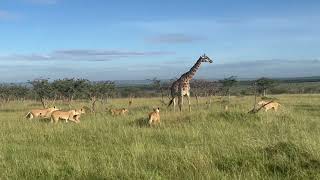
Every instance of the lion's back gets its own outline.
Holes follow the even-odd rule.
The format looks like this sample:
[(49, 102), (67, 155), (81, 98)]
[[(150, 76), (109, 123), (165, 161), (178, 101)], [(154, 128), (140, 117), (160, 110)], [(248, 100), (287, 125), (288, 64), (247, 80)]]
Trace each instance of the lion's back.
[(68, 111), (63, 111), (57, 110), (59, 111), (55, 111), (51, 113), (51, 117), (55, 119), (56, 118), (68, 118), (70, 114), (70, 112)]
[(45, 116), (47, 113), (48, 112), (47, 109), (35, 109), (31, 110), (31, 112), (34, 116), (38, 117), (36, 116)]
[(268, 104), (264, 107), (268, 109), (274, 108), (278, 108), (278, 107), (280, 104), (276, 102), (273, 102)]

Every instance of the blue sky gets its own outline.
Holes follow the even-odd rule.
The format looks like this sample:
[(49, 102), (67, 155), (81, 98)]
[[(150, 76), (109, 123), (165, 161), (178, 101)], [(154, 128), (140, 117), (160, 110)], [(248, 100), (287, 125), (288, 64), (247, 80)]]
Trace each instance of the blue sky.
[(320, 60), (320, 53), (319, 49), (320, 39), (320, 1), (284, 0), (280, 1), (272, 0), (267, 1), (241, 0), (204, 0), (200, 1), (166, 0), (107, 1), (99, 0), (0, 0), (0, 71), (1, 75), (0, 81), (11, 82), (21, 82), (41, 77), (54, 79), (68, 77), (78, 77), (96, 80), (146, 79), (155, 77), (167, 79), (177, 77), (189, 69), (200, 55), (205, 53), (214, 60), (214, 64), (203, 64), (195, 78), (221, 78), (233, 75), (243, 78), (250, 78), (263, 76), (276, 77), (319, 76)]

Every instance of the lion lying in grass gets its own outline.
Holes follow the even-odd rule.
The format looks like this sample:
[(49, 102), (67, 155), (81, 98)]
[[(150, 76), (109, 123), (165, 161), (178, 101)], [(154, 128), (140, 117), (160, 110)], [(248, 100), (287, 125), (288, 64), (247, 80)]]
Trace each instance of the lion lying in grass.
[(59, 110), (59, 109), (54, 106), (54, 107), (49, 108), (45, 109), (34, 109), (27, 113), (26, 118), (32, 120), (30, 119), (37, 118), (50, 118), (52, 112)]
[(151, 127), (152, 124), (156, 124), (156, 123), (160, 124), (160, 110), (159, 108), (155, 108), (153, 112), (149, 113), (149, 120), (148, 122)]
[(124, 115), (128, 113), (129, 112), (128, 109), (124, 108), (120, 109), (110, 109), (110, 112), (113, 116), (118, 115)]
[(276, 102), (271, 102), (271, 103), (264, 101), (260, 101), (258, 104), (258, 105), (263, 106), (264, 106), (263, 108), (265, 109), (265, 113), (266, 112), (271, 109), (274, 109), (272, 110), (277, 111), (280, 106), (280, 104)]
[(61, 118), (61, 120), (65, 120), (67, 123), (69, 119), (71, 121), (77, 123), (81, 122), (80, 121), (80, 118), (81, 114), (85, 113), (84, 109), (81, 109), (79, 110), (62, 111), (60, 110), (52, 112), (51, 117), (51, 123), (55, 122), (56, 124)]

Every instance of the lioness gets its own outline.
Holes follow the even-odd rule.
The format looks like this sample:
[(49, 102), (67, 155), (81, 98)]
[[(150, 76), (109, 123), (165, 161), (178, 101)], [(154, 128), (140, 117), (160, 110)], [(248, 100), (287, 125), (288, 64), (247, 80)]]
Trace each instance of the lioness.
[(153, 109), (154, 111), (150, 113), (149, 114), (149, 121), (148, 121), (150, 126), (155, 123), (160, 123), (160, 111), (159, 107), (155, 109)]
[(74, 117), (72, 118), (76, 120), (79, 122), (80, 122), (80, 120), (81, 114), (85, 114), (87, 111), (86, 112), (84, 108), (82, 108), (79, 110), (77, 111), (82, 113), (72, 116)]
[(120, 109), (110, 109), (111, 114), (114, 115), (124, 115), (129, 112), (128, 109), (124, 108)]
[(60, 110), (52, 112), (51, 117), (51, 123), (53, 123), (53, 120), (56, 124), (59, 120), (59, 119), (66, 120), (64, 121), (68, 122), (68, 120), (72, 121), (76, 123), (79, 123), (80, 121), (79, 119), (81, 114), (85, 113), (83, 109), (81, 109), (79, 110), (62, 111), (60, 111)]
[[(272, 110), (277, 111), (280, 105), (279, 103), (275, 102), (271, 102), (271, 103), (264, 101), (260, 101), (258, 104), (258, 105), (263, 106), (265, 107), (263, 107), (265, 110), (266, 113), (269, 109), (274, 109)], [(270, 104), (267, 104), (268, 103)]]
[(56, 106), (53, 107), (45, 109), (34, 109), (27, 113), (26, 118), (28, 119), (32, 119), (37, 117), (46, 118), (50, 118), (52, 112), (53, 112), (60, 109), (56, 108)]

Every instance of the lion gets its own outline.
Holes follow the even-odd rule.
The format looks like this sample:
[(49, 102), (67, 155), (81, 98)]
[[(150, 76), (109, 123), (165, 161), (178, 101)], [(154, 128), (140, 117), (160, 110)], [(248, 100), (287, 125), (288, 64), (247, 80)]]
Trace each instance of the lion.
[(61, 119), (66, 121), (67, 124), (68, 120), (72, 121), (76, 123), (78, 123), (80, 122), (80, 118), (79, 120), (81, 114), (85, 113), (84, 109), (80, 109), (80, 110), (61, 111), (62, 110), (54, 111), (51, 115), (51, 123), (55, 122), (56, 124)]
[(81, 112), (80, 113), (80, 114), (74, 115), (73, 118), (74, 119), (78, 121), (79, 123), (80, 121), (81, 114), (87, 114), (86, 113), (87, 111), (83, 108), (80, 109), (75, 111)]
[(149, 120), (148, 122), (151, 127), (152, 124), (159, 123), (160, 125), (160, 108), (158, 107), (159, 108), (155, 108), (154, 107), (153, 112), (149, 113)]
[(124, 108), (120, 109), (110, 109), (110, 111), (113, 116), (116, 115), (124, 115), (128, 113), (129, 112), (128, 109)]
[(25, 115), (26, 118), (31, 120), (31, 119), (39, 117), (40, 118), (50, 118), (52, 112), (59, 110), (55, 105), (54, 107), (52, 107), (45, 109), (34, 109), (27, 113), (26, 117)]
[(277, 111), (279, 107), (280, 106), (282, 106), (277, 102), (267, 102), (262, 100), (262, 101), (259, 102), (258, 105), (263, 106), (265, 107), (263, 107), (265, 110), (266, 113), (269, 109), (274, 109), (272, 110)]

